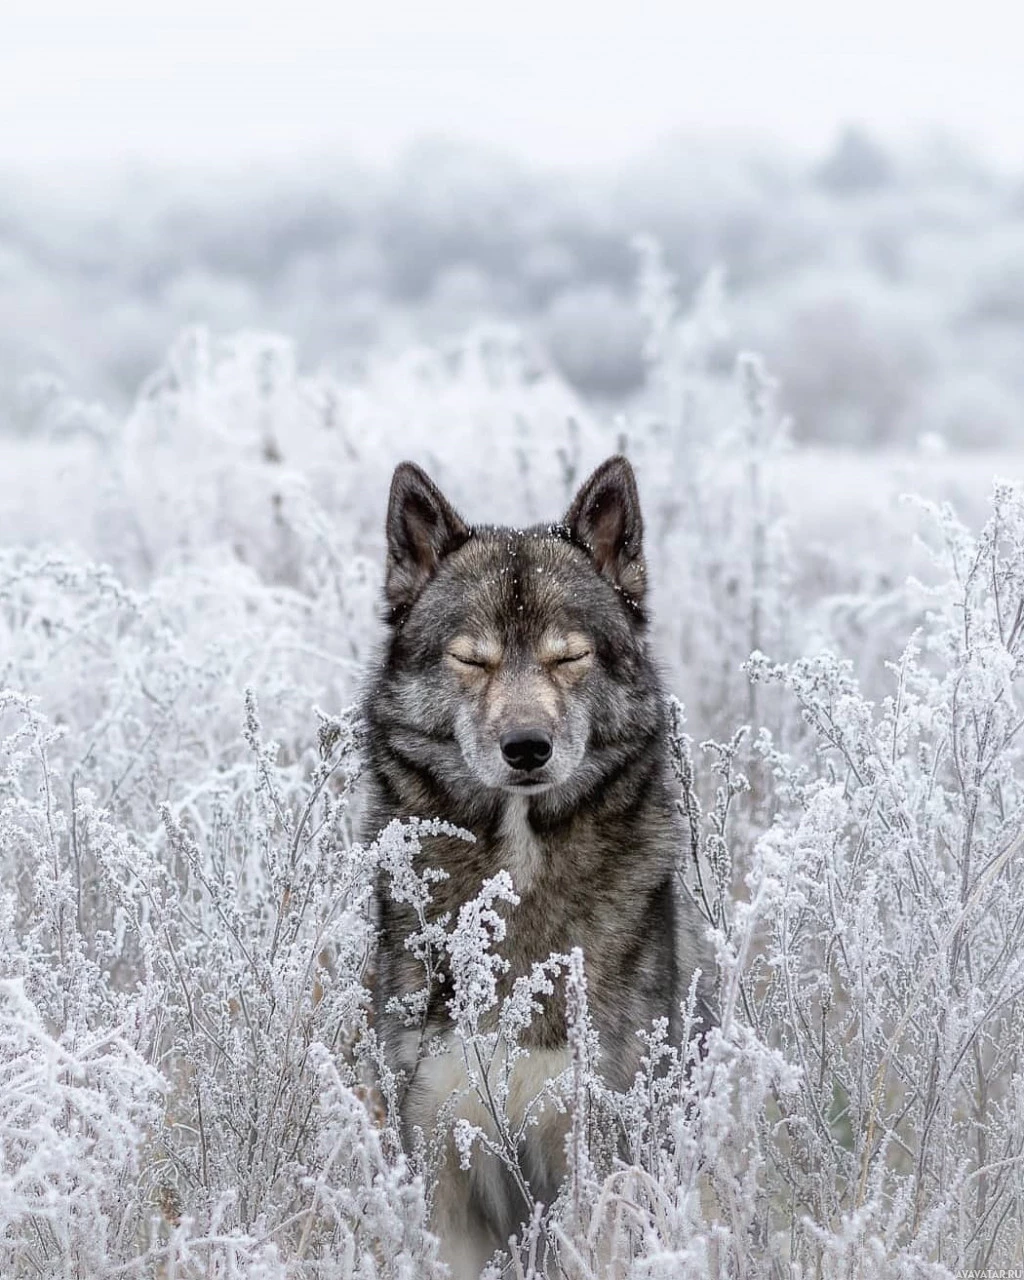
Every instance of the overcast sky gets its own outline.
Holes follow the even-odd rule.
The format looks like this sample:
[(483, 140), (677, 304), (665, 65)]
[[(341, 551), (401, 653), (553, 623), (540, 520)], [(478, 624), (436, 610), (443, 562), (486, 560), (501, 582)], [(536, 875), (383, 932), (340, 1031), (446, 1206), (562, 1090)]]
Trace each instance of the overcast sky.
[(213, 163), (321, 155), (335, 149), (379, 161), (424, 132), (486, 140), (544, 162), (589, 164), (637, 153), (673, 131), (749, 134), (808, 152), (821, 150), (844, 122), (860, 122), (893, 141), (911, 140), (937, 124), (980, 147), (992, 160), (1024, 168), (1023, 19), (1008, 0), (924, 4), (903, 0), (778, 0), (603, 4), (524, 0), (508, 5), (462, 0), (248, 3), (205, 0), (0, 0), (0, 161), (44, 167), (124, 159)]

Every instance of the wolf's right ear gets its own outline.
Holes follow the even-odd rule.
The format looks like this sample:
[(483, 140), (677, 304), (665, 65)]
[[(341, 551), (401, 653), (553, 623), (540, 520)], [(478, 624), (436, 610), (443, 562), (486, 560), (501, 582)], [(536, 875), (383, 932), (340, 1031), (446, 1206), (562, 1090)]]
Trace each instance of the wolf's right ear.
[(385, 596), (392, 609), (400, 610), (409, 606), (436, 571), (442, 559), (463, 544), (470, 537), (470, 530), (424, 471), (413, 463), (403, 461), (395, 470), (391, 485), (386, 525), (387, 550)]

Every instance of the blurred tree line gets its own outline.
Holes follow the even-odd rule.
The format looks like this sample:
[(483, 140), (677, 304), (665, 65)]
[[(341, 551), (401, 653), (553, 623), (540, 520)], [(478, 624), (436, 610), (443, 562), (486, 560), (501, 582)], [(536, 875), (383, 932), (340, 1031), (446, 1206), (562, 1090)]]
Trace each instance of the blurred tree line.
[(643, 381), (643, 324), (636, 307), (635, 235), (653, 235), (685, 297), (716, 269), (725, 273), (731, 345), (759, 349), (779, 374), (797, 438), (859, 446), (907, 443), (933, 433), (958, 446), (1004, 446), (1019, 440), (1024, 376), (1020, 331), (1024, 315), (1024, 183), (993, 172), (946, 138), (897, 154), (861, 130), (849, 129), (817, 163), (694, 139), (677, 139), (617, 170), (579, 173), (544, 171), (481, 147), (429, 139), (412, 148), (386, 170), (340, 161), (267, 172), (172, 174), (140, 171), (39, 185), (15, 174), (0, 174), (0, 430), (33, 430), (35, 394), (26, 392), (26, 379), (44, 372), (79, 393), (126, 403), (183, 325), (200, 322), (222, 331), (251, 328), (288, 332), (309, 362), (341, 366), (419, 342), (441, 343), (484, 321), (512, 321), (538, 341), (571, 383), (589, 398), (626, 408)]

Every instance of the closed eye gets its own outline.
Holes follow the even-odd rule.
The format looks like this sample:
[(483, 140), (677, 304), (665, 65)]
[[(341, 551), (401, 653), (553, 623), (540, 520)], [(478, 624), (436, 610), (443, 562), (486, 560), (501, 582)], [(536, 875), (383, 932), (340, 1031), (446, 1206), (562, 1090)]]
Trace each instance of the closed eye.
[(448, 656), (461, 665), (475, 668), (486, 669), (488, 665), (486, 661), (477, 659), (469, 658), (459, 654), (449, 651)]
[(583, 651), (578, 653), (561, 657), (556, 660), (556, 665), (561, 666), (579, 662), (590, 656), (590, 651)]

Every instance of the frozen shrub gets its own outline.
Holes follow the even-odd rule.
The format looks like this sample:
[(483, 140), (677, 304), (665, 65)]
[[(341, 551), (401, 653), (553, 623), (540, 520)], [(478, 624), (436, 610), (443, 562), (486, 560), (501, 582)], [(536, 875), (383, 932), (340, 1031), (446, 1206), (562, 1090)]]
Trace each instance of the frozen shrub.
[[(263, 740), (254, 699), (248, 698), (244, 734), (248, 767), (230, 772), (186, 818), (163, 806), (161, 828), (130, 833), (117, 826), (87, 788), (68, 786), (50, 752), (60, 738), (27, 700), (10, 692), (1, 696), (0, 842), (7, 886), (0, 928), (5, 979), (0, 987), (0, 1222), (4, 1275), (147, 1275), (155, 1264), (174, 1275), (430, 1276), (436, 1246), (425, 1230), (424, 1187), (406, 1171), (393, 1134), (377, 1127), (363, 976), (373, 942), (367, 901), (378, 852), (351, 843), (347, 806), (358, 769), (352, 725), (344, 718), (321, 718), (318, 761), (307, 779)], [(386, 833), (380, 857), (399, 835)]]
[[(818, 767), (800, 778), (763, 738), (762, 749), (795, 801), (761, 842), (753, 884), (775, 898), (771, 934), (749, 977), (752, 1023), (801, 1067), (802, 1104), (782, 1116), (779, 1166), (792, 1199), (813, 1221), (849, 1223), (850, 1244), (876, 1233), (887, 1255), (940, 1262), (952, 1269), (1005, 1267), (1019, 1257), (1024, 1117), (1020, 1108), (1020, 1048), (1024, 1019), (1021, 745), (1024, 656), (1024, 494), (1001, 482), (994, 491), (992, 516), (976, 539), (947, 510), (934, 512), (944, 582), (933, 590), (929, 619), (891, 668), (893, 691), (878, 708), (861, 697), (850, 664), (827, 654), (774, 668), (758, 654), (750, 661), (753, 679), (781, 681), (796, 699), (812, 735)], [(797, 1238), (796, 1256), (809, 1267), (821, 1240)]]

